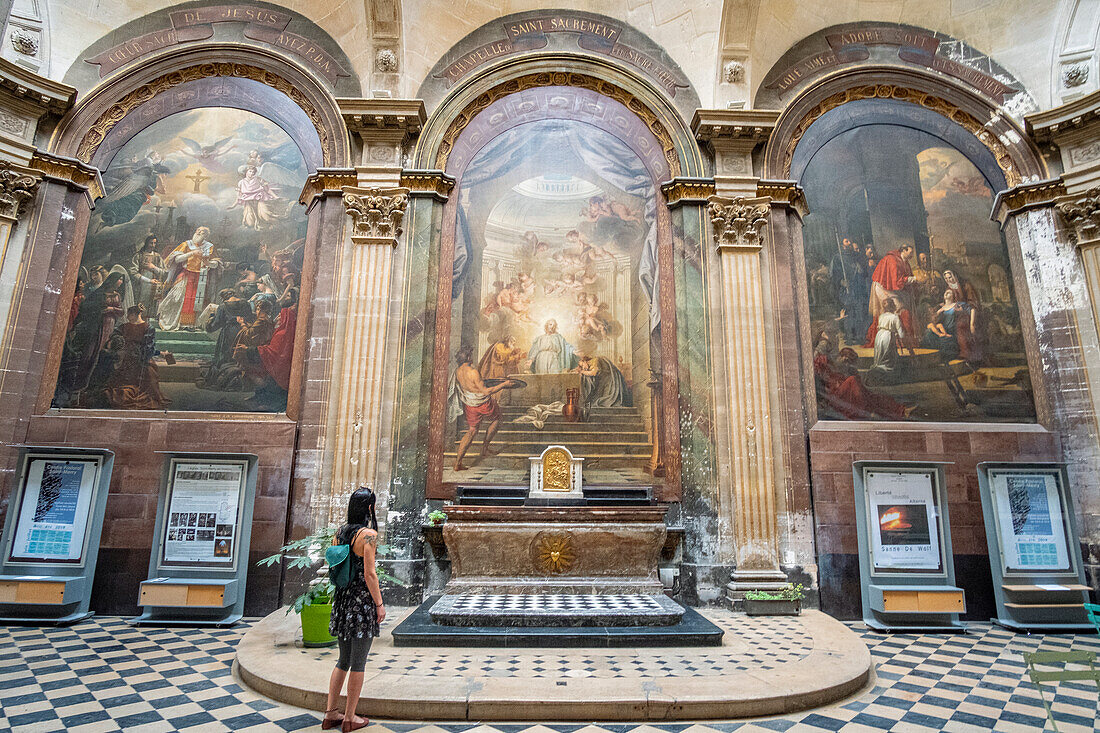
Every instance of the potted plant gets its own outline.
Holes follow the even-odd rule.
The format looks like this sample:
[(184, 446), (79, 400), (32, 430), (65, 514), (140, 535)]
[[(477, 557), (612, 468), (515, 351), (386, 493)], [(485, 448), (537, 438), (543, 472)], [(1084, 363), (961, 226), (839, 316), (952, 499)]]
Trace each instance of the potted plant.
[(801, 607), (801, 601), (805, 596), (805, 591), (802, 585), (787, 583), (785, 587), (774, 591), (755, 590), (746, 592), (744, 600), (744, 612), (750, 616), (777, 615), (800, 615)]
[(428, 526), (438, 526), (443, 524), (446, 519), (446, 513), (441, 510), (433, 510), (427, 516)]
[[(307, 647), (322, 647), (334, 645), (337, 640), (328, 633), (334, 587), (328, 577), (328, 568), (324, 560), (324, 550), (332, 544), (339, 527), (334, 525), (320, 529), (312, 534), (284, 545), (279, 552), (257, 562), (261, 566), (269, 566), (286, 559), (288, 569), (316, 568), (316, 572), (304, 592), (298, 595), (288, 606), (287, 613), (294, 612), (300, 614), (303, 634), (303, 645)], [(380, 568), (376, 568), (379, 579), (398, 585), (406, 585)], [(390, 550), (385, 545), (377, 547), (376, 558), (388, 556)]]

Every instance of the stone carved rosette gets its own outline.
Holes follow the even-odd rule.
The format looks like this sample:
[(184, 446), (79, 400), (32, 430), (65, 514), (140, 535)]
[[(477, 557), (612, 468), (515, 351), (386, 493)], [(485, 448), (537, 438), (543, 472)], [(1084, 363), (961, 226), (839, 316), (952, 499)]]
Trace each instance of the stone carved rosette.
[(346, 190), (343, 198), (346, 209), (353, 222), (352, 240), (358, 243), (370, 243), (396, 245), (402, 230), (401, 225), (408, 202), (408, 188), (371, 188)]
[(747, 250), (758, 251), (762, 248), (766, 234), (770, 209), (767, 198), (730, 198), (713, 196), (708, 199), (707, 212), (710, 218), (714, 233), (714, 242), (717, 250)]

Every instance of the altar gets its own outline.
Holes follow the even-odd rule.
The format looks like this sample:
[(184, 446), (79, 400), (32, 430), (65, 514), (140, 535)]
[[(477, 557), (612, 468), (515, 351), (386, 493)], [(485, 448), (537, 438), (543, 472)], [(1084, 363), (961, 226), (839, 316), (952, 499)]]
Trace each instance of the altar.
[[(630, 487), (598, 487), (597, 491), (585, 492), (583, 459), (574, 457), (566, 446), (552, 444), (530, 460), (530, 485), (504, 486), (471, 496), (459, 491), (456, 503), (446, 505), (442, 538), (450, 564), (450, 577), (441, 596), (431, 596), (393, 631), (395, 646), (422, 644), (476, 646), (492, 643), (529, 646), (719, 645), (723, 632), (693, 610), (667, 596), (658, 568), (669, 531), (666, 522), (668, 506), (654, 502), (651, 491), (639, 494)], [(610, 493), (633, 497), (633, 501), (606, 505)]]

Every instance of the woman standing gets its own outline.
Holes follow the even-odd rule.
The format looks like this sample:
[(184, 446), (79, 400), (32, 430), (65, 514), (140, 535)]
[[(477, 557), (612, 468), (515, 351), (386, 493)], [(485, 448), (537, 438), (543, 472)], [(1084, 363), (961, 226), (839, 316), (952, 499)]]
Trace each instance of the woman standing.
[[(375, 508), (376, 496), (369, 488), (361, 487), (352, 494), (349, 500), (347, 522), (337, 531), (334, 544), (350, 544), (352, 556), (352, 578), (349, 584), (334, 593), (329, 631), (338, 640), (339, 656), (331, 676), (325, 717), (322, 722), (322, 729), (340, 728), (344, 733), (365, 727), (369, 721), (355, 714), (363, 683), (365, 662), (374, 637), (379, 636), (380, 624), (386, 617), (376, 570), (377, 522)], [(338, 698), (347, 678), (347, 697), (343, 715), (338, 712)]]

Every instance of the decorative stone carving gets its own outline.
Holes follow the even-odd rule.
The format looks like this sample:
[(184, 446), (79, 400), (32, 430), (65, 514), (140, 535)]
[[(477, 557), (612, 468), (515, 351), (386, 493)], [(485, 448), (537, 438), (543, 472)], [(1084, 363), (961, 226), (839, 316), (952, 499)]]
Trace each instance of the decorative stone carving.
[(15, 169), (6, 161), (0, 161), (0, 218), (15, 220), (23, 213), (27, 202), (31, 200), (36, 196), (40, 179), (34, 176)]
[(680, 203), (706, 201), (715, 194), (715, 184), (713, 179), (699, 178), (676, 178), (661, 185), (661, 190), (670, 206)]
[(1070, 88), (1080, 86), (1087, 82), (1089, 75), (1089, 68), (1087, 63), (1079, 63), (1066, 66), (1062, 72), (1062, 78), (1063, 84), (1066, 88)]
[(408, 188), (411, 194), (429, 194), (442, 202), (448, 198), (456, 183), (455, 179), (441, 171), (422, 170), (418, 171), (411, 171), (407, 169), (402, 171), (400, 181), (402, 186)]
[(745, 79), (746, 72), (744, 64), (740, 61), (732, 60), (725, 64), (723, 68), (723, 81), (726, 83), (742, 83)]
[(1095, 141), (1080, 147), (1071, 148), (1070, 153), (1070, 158), (1074, 165), (1078, 165), (1092, 161), (1100, 158), (1100, 142)]
[(709, 200), (707, 211), (712, 223), (716, 248), (720, 251), (724, 249), (747, 249), (758, 250), (762, 248), (770, 209), (767, 203), (758, 199), (735, 198), (731, 199), (713, 195)]
[(39, 41), (36, 35), (22, 28), (15, 28), (10, 35), (10, 41), (14, 50), (21, 54), (29, 56), (33, 56), (37, 55), (39, 48)]
[(548, 532), (537, 535), (532, 545), (532, 553), (535, 567), (540, 571), (549, 574), (560, 574), (572, 569), (576, 561), (576, 551), (571, 534), (563, 532)]
[(375, 60), (375, 70), (381, 73), (394, 73), (398, 71), (398, 60), (395, 52), (389, 49), (382, 49), (377, 52)]
[(1071, 227), (1078, 246), (1100, 243), (1100, 187), (1095, 187), (1088, 190), (1076, 200), (1057, 203), (1056, 208), (1066, 222)]
[(408, 189), (398, 188), (386, 189), (372, 188), (359, 193), (344, 193), (344, 204), (353, 221), (354, 228), (352, 236), (353, 240), (381, 240), (394, 246), (402, 231), (401, 225), (408, 200)]
[(18, 136), (22, 137), (26, 135), (28, 123), (26, 119), (17, 116), (5, 111), (0, 111), (0, 130)]

